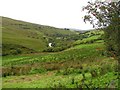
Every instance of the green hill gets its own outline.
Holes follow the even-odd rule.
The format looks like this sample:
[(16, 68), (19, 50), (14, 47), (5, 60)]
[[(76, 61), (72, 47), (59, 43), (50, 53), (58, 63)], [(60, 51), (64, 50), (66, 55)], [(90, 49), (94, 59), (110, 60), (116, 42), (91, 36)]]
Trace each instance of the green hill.
[[(22, 47), (26, 48), (28, 53), (29, 53), (29, 49), (31, 53), (32, 52), (35, 51), (39, 52), (37, 51), (42, 51), (48, 47), (48, 43), (51, 42), (56, 44), (56, 47), (60, 47), (60, 46), (72, 43), (75, 39), (74, 37), (79, 37), (78, 33), (77, 32), (63, 29), (61, 29), (53, 27), (40, 25), (27, 22), (16, 20), (4, 17), (2, 17), (2, 35), (3, 43), (3, 47), (5, 47), (7, 48), (3, 48), (3, 53), (6, 55), (8, 53), (7, 50), (11, 51), (13, 53), (17, 53), (19, 52), (15, 51), (19, 47), (20, 52), (25, 53), (27, 52), (23, 50), (25, 49), (21, 49), (21, 47)], [(9, 49), (9, 45), (11, 46)]]
[(93, 30), (85, 32), (82, 34), (83, 38), (79, 40), (76, 40), (73, 44), (73, 45), (77, 45), (89, 43), (90, 45), (90, 43), (99, 42), (103, 42), (103, 38), (104, 32), (101, 30)]

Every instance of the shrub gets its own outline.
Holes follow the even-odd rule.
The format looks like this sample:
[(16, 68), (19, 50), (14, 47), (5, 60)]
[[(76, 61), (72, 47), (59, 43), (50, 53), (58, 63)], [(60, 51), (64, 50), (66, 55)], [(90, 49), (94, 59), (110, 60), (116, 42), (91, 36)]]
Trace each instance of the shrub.
[(17, 55), (19, 53), (15, 50), (10, 50), (10, 54), (15, 55)]
[(71, 84), (75, 84), (75, 79), (73, 77), (71, 80)]
[(19, 55), (20, 54), (22, 53), (21, 49), (18, 48), (16, 51)]
[(90, 68), (89, 73), (90, 71), (90, 73), (93, 78), (98, 76), (98, 67), (97, 69), (93, 68)]
[(46, 72), (46, 69), (42, 68), (37, 68), (39, 69), (35, 68), (32, 68), (29, 73), (32, 74), (41, 73)]
[(44, 50), (42, 51), (45, 52), (57, 52), (62, 51), (66, 48), (62, 47), (49, 47)]
[(53, 52), (53, 48), (51, 47), (49, 47), (44, 50), (42, 51), (45, 52)]

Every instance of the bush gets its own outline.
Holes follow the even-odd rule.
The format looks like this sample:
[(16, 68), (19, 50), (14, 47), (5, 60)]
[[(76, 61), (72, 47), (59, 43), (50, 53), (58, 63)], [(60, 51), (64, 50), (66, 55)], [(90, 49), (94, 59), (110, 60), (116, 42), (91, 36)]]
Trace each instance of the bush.
[(49, 47), (44, 50), (42, 51), (45, 52), (57, 52), (62, 51), (66, 49), (66, 47)]
[(42, 68), (37, 68), (39, 69), (35, 68), (32, 68), (29, 73), (31, 74), (42, 73), (46, 72), (46, 69)]
[(105, 41), (106, 49), (110, 54), (111, 52), (111, 56), (116, 57), (118, 58), (116, 59), (120, 59), (120, 29), (119, 31), (120, 25), (119, 26), (120, 19), (119, 21), (120, 18), (114, 18), (115, 20), (111, 22), (113, 23), (106, 28), (105, 28), (104, 32), (105, 31), (104, 39)]
[(19, 53), (15, 50), (10, 50), (10, 54), (15, 55), (17, 55)]
[(114, 68), (110, 66), (112, 65), (107, 64), (103, 64), (102, 66), (101, 64), (100, 71), (100, 75), (103, 75), (109, 72), (113, 71)]
[(22, 53), (22, 50), (18, 48), (16, 51), (19, 55), (20, 54)]
[(97, 71), (93, 70), (89, 73), (91, 73), (92, 77), (97, 77), (98, 75)]
[(30, 49), (26, 47), (20, 45), (12, 44), (2, 44), (2, 56), (11, 55), (16, 55), (24, 53), (27, 54), (27, 53), (36, 52), (32, 49)]
[(45, 52), (53, 52), (53, 48), (51, 47), (49, 47), (44, 50), (42, 51)]

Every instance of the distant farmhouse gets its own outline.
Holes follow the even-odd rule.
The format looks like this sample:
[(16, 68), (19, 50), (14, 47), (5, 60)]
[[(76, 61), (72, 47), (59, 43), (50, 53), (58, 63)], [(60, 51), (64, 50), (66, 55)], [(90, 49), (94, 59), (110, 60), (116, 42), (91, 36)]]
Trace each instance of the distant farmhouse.
[(50, 46), (48, 47), (52, 47), (52, 43), (47, 44)]

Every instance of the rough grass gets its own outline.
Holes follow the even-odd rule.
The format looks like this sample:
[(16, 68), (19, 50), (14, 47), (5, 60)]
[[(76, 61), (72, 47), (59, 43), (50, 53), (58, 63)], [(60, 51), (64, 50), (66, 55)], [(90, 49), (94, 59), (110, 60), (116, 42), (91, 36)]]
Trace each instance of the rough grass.
[[(65, 76), (63, 75), (55, 75), (54, 72), (50, 72), (43, 74), (39, 74), (24, 76), (15, 76), (4, 78), (3, 79), (3, 88), (86, 88), (85, 84), (86, 86), (87, 84), (89, 88), (113, 88), (118, 87), (117, 82), (118, 84), (117, 76), (112, 72), (110, 72), (102, 76), (100, 76), (96, 78), (92, 78), (90, 74), (88, 73), (85, 74), (86, 78), (85, 82), (83, 83), (82, 84), (83, 76), (80, 74), (73, 74)], [(112, 86), (111, 83), (113, 82), (114, 82)]]
[[(3, 57), (3, 65), (5, 70), (4, 71), (8, 72), (7, 69), (15, 74), (8, 74), (8, 76), (4, 77), (3, 78), (3, 87), (6, 88), (10, 87), (19, 88), (66, 88), (66, 87), (71, 88), (87, 88), (87, 86), (90, 88), (96, 87), (103, 88), (114, 88), (118, 87), (117, 82), (118, 84), (117, 71), (118, 73), (117, 66), (117, 61), (112, 58), (106, 57), (103, 55), (104, 49), (104, 44), (100, 43), (96, 43), (92, 44), (85, 44), (76, 46), (64, 51), (55, 53), (45, 53), (28, 55), (8, 56)], [(114, 82), (113, 85), (110, 83)]]
[[(15, 65), (20, 64), (18, 65), (23, 65), (27, 63), (28, 64), (39, 62), (53, 62), (51, 61), (56, 62), (64, 61), (68, 60), (66, 61), (73, 60), (77, 60), (81, 61), (86, 59), (89, 58), (89, 60), (92, 59), (97, 58), (101, 58), (101, 55), (103, 59), (104, 56), (102, 56), (103, 51), (102, 53), (103, 49), (104, 51), (104, 46), (103, 44), (99, 44), (95, 43), (96, 44), (85, 44), (76, 46), (62, 52), (54, 53), (47, 53), (37, 54), (39, 55), (34, 54), (29, 56), (28, 54), (28, 56), (26, 55), (20, 56), (22, 55), (18, 56), (20, 55), (16, 56), (7, 56), (3, 57), (3, 65)], [(14, 58), (17, 57), (17, 59)], [(29, 59), (26, 59), (27, 58)]]

